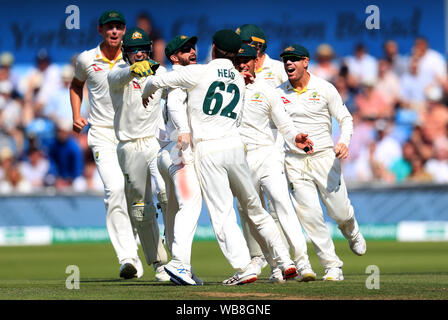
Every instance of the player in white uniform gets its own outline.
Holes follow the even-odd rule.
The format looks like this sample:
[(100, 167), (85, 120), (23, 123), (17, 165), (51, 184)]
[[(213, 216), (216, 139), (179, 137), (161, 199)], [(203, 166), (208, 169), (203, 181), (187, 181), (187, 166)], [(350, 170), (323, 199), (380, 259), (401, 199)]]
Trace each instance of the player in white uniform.
[[(151, 42), (146, 32), (138, 28), (134, 28), (127, 31), (123, 38), (123, 61), (117, 64), (108, 74), (109, 90), (115, 112), (114, 123), (115, 134), (119, 142), (117, 148), (118, 160), (125, 179), (125, 192), (132, 222), (137, 231), (148, 265), (153, 265), (156, 272), (167, 263), (168, 257), (160, 236), (157, 220), (157, 213), (152, 199), (150, 169), (150, 163), (156, 158), (160, 145), (155, 135), (158, 127), (161, 110), (160, 106), (163, 90), (158, 90), (148, 106), (144, 107), (141, 99), (142, 89), (151, 74), (153, 74), (159, 65), (153, 61), (149, 62), (149, 54), (151, 50)], [(165, 280), (170, 281), (168, 276)]]
[[(166, 272), (171, 275), (171, 281), (180, 285), (193, 285), (202, 284), (202, 280), (195, 277), (191, 267), (191, 248), (202, 206), (202, 197), (199, 183), (194, 166), (192, 151), (190, 145), (190, 131), (187, 114), (187, 93), (181, 88), (168, 90), (164, 114), (166, 121), (164, 133), (170, 142), (159, 151), (158, 158), (158, 166), (167, 188), (168, 203), (165, 224), (165, 237), (167, 246), (171, 253), (172, 259), (165, 267)], [(165, 48), (166, 57), (171, 61), (173, 70), (177, 70), (187, 65), (196, 64), (196, 54), (195, 45), (198, 37), (189, 37), (182, 34), (172, 39)]]
[[(273, 88), (275, 88), (288, 79), (282, 62), (272, 59), (265, 51), (267, 47), (267, 41), (264, 31), (258, 26), (251, 24), (245, 24), (236, 29), (236, 33), (240, 35), (243, 42), (255, 48), (257, 52), (257, 58), (255, 66), (255, 70), (256, 78), (263, 81)], [(263, 256), (263, 251), (250, 232), (249, 225), (245, 218), (241, 217), (241, 222), (244, 234), (252, 257), (252, 262), (257, 266), (259, 274), (266, 264), (266, 260)], [(279, 134), (275, 125), (271, 120), (271, 124), (276, 142), (277, 149), (283, 161), (284, 157), (284, 140), (281, 134)], [(282, 236), (285, 245), (289, 245), (285, 236), (274, 207), (268, 196), (267, 196), (269, 211), (276, 222)], [(278, 275), (278, 271), (272, 269), (271, 265), (271, 274)], [(260, 189), (260, 198), (264, 200), (263, 192)], [(239, 204), (237, 209), (241, 210)]]
[[(88, 145), (92, 150), (98, 171), (103, 182), (105, 191), (106, 223), (108, 233), (121, 265), (120, 272), (120, 277), (126, 278), (141, 277), (143, 273), (143, 268), (137, 252), (138, 248), (134, 236), (128, 213), (124, 192), (124, 181), (118, 161), (116, 150), (118, 142), (115, 136), (113, 127), (114, 111), (109, 93), (109, 88), (107, 80), (107, 76), (111, 68), (117, 63), (122, 61), (121, 46), (121, 41), (126, 29), (124, 16), (119, 12), (111, 10), (103, 13), (100, 18), (98, 30), (104, 39), (96, 48), (82, 52), (77, 58), (75, 72), (70, 89), (70, 95), (73, 117), (73, 131), (80, 133), (85, 126), (90, 125), (88, 133)], [(89, 94), (90, 113), (87, 119), (83, 118), (80, 112), (83, 95), (83, 87), (86, 82)]]
[[(293, 120), (295, 125), (308, 133), (315, 145), (314, 154), (308, 155), (286, 140), (286, 153), (285, 164), (288, 177), (293, 186), (293, 195), (299, 206), (299, 218), (307, 234), (313, 243), (321, 263), (325, 269), (324, 280), (343, 280), (342, 262), (336, 255), (333, 242), (324, 222), (323, 213), (319, 200), (319, 195), (324, 204), (330, 217), (335, 220), (343, 234), (348, 240), (352, 251), (358, 255), (363, 255), (366, 251), (366, 243), (358, 227), (353, 208), (348, 197), (347, 189), (341, 172), (340, 159), (345, 159), (348, 155), (348, 148), (353, 131), (353, 120), (335, 87), (327, 81), (311, 74), (307, 71), (309, 60), (309, 51), (301, 45), (294, 44), (286, 48), (280, 55), (289, 79), (278, 88), (286, 110)], [(331, 128), (332, 116), (337, 120), (341, 129), (341, 136), (335, 147), (331, 135)]]
[[(247, 44), (243, 44), (237, 57), (235, 65), (238, 71), (243, 72), (254, 78), (253, 83), (246, 79), (246, 91), (241, 124), (239, 128), (241, 137), (247, 152), (246, 157), (256, 188), (263, 190), (272, 204), (278, 216), (279, 221), (293, 254), (294, 259), (301, 281), (312, 281), (316, 279), (316, 274), (312, 271), (307, 252), (307, 245), (300, 223), (290, 200), (287, 180), (285, 175), (283, 155), (277, 151), (274, 132), (270, 125), (271, 120), (286, 140), (294, 145), (298, 131), (284, 108), (281, 98), (277, 91), (262, 80), (255, 77), (255, 66), (257, 59), (257, 51)], [(280, 283), (284, 282), (281, 271), (270, 262), (272, 273), (269, 281)], [(312, 154), (312, 146), (310, 146), (307, 154)], [(270, 261), (269, 256), (264, 254)], [(263, 252), (268, 251), (264, 248)]]
[[(241, 231), (238, 226), (233, 205), (233, 194), (235, 194), (243, 207), (247, 207), (249, 218), (254, 225), (260, 241), (265, 241), (270, 254), (280, 267), (285, 279), (297, 276), (297, 271), (283, 243), (279, 232), (272, 218), (262, 207), (260, 199), (255, 189), (245, 157), (244, 147), (237, 127), (245, 90), (244, 79), (231, 63), (241, 46), (241, 38), (231, 30), (220, 30), (213, 35), (212, 61), (205, 65), (189, 65), (166, 74), (151, 77), (145, 87), (143, 98), (147, 97), (160, 88), (166, 87), (175, 88), (184, 88), (188, 94), (188, 111), (194, 151), (194, 158), (203, 197), (209, 212), (216, 238), (224, 255), (236, 272), (234, 276), (224, 281), (223, 284), (230, 285), (249, 283), (257, 280), (256, 268), (251, 264), (250, 254)], [(304, 138), (300, 143), (305, 143), (309, 140)]]

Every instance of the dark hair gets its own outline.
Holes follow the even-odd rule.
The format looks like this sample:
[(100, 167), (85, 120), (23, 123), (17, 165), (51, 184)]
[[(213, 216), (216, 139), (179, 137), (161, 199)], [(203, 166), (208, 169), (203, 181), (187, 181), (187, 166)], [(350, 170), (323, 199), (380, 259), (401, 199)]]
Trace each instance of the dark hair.
[(232, 61), (233, 64), (237, 55), (237, 53), (235, 53), (227, 52), (217, 47), (215, 43), (214, 49), (215, 57), (216, 58), (221, 58), (228, 59)]

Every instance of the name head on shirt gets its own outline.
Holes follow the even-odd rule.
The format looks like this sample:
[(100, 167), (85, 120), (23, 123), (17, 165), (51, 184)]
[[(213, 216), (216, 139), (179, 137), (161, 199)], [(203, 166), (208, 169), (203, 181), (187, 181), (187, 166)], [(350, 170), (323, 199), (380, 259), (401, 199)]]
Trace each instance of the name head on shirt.
[(217, 70), (218, 72), (218, 77), (222, 77), (234, 79), (235, 75), (230, 69), (219, 69)]

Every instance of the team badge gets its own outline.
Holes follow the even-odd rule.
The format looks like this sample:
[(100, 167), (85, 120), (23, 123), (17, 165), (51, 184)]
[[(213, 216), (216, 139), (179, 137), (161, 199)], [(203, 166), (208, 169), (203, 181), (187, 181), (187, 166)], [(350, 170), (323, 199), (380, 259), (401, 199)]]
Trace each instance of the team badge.
[(244, 53), (244, 49), (242, 48), (240, 48), (238, 52), (239, 54)]
[(113, 12), (109, 14), (109, 17), (112, 18), (118, 17), (118, 14), (114, 12)]
[(99, 151), (95, 152), (95, 159), (98, 160), (99, 156), (99, 152), (97, 152)]
[(137, 39), (142, 39), (142, 34), (140, 32), (136, 31), (132, 34), (131, 38), (134, 40)]
[(251, 101), (258, 102), (262, 102), (261, 98), (260, 100), (260, 95), (261, 94), (257, 93), (253, 96), (252, 95)]
[(240, 35), (241, 31), (240, 28), (237, 28), (235, 32), (236, 34)]
[(288, 47), (283, 51), (294, 51), (295, 50), (294, 47), (290, 46)]
[(189, 38), (187, 36), (183, 35), (181, 35), (180, 38), (182, 40), (187, 39), (185, 38)]
[(319, 101), (320, 99), (320, 94), (319, 96), (318, 92), (314, 91), (314, 93), (313, 91), (310, 98), (308, 99), (314, 101)]

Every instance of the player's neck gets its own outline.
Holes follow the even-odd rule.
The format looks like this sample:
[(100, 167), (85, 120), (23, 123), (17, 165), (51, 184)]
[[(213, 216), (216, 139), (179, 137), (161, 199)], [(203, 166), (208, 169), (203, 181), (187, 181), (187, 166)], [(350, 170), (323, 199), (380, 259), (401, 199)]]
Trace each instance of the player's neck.
[(258, 57), (255, 67), (255, 70), (259, 70), (263, 66), (266, 56), (266, 54), (264, 54), (260, 57)]
[(100, 46), (100, 49), (103, 56), (104, 57), (111, 61), (113, 61), (118, 57), (121, 52), (121, 47), (113, 47), (109, 46), (104, 42), (102, 42)]
[(290, 80), (290, 82), (294, 89), (301, 91), (308, 85), (310, 79), (310, 75), (306, 70), (305, 72), (301, 78), (296, 80)]

